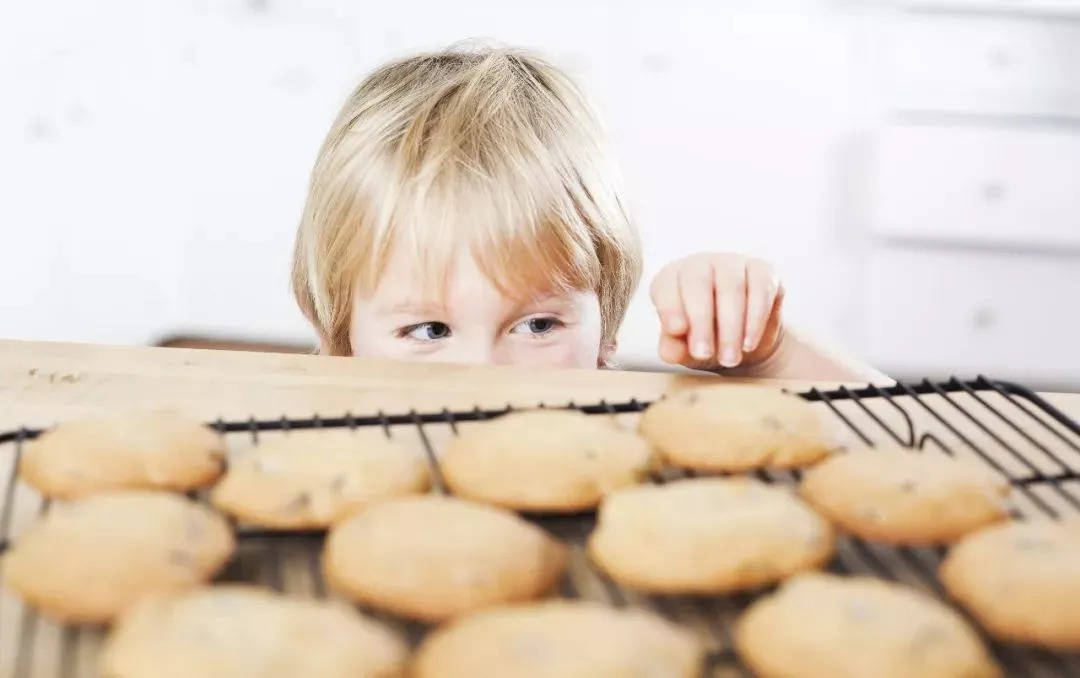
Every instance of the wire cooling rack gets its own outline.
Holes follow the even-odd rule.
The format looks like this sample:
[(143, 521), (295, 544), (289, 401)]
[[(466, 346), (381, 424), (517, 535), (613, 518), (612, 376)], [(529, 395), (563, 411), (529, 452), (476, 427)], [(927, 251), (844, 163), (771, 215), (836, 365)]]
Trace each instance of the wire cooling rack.
[[(891, 442), (925, 452), (977, 459), (1007, 479), (1013, 487), (1011, 512), (1017, 520), (1080, 518), (1080, 426), (1032, 391), (1016, 384), (981, 378), (965, 381), (901, 383), (888, 387), (814, 389), (798, 394), (835, 419), (837, 434), (847, 445), (868, 446)], [(709, 676), (747, 675), (732, 652), (730, 630), (734, 619), (757, 594), (751, 593), (723, 596), (646, 596), (621, 588), (589, 565), (583, 545), (594, 524), (593, 514), (532, 517), (534, 521), (570, 547), (570, 567), (558, 593), (565, 597), (599, 600), (612, 605), (647, 607), (699, 633), (708, 647)], [(104, 632), (100, 629), (57, 626), (0, 590), (0, 675), (16, 678), (95, 676), (94, 660)], [(436, 492), (445, 491), (438, 463), (438, 449), (462, 425), (511, 412), (512, 408), (455, 411), (386, 413), (329, 417), (258, 419), (211, 422), (235, 450), (299, 429), (381, 427), (387, 436), (423, 451), (431, 467)], [(328, 595), (319, 568), (322, 534), (241, 529), (237, 529), (239, 551), (222, 576), (225, 581), (247, 581), (298, 594), (320, 597)], [(829, 569), (838, 573), (870, 575), (901, 582), (945, 598), (935, 572), (946, 549), (938, 547), (893, 547), (842, 536)], [(23, 429), (0, 434), (0, 477), (7, 477), (0, 507), (0, 549), (50, 506), (15, 478), (23, 443), (39, 435), (39, 430)], [(1009, 676), (1080, 676), (1080, 656), (993, 642), (990, 646)], [(649, 402), (633, 401), (559, 404), (597, 415), (610, 415), (628, 427)], [(423, 626), (372, 613), (395, 626), (416, 643), (426, 630)], [(799, 479), (798, 471), (758, 471), (757, 476), (766, 482), (793, 483)], [(655, 479), (660, 482), (688, 474), (666, 470)]]

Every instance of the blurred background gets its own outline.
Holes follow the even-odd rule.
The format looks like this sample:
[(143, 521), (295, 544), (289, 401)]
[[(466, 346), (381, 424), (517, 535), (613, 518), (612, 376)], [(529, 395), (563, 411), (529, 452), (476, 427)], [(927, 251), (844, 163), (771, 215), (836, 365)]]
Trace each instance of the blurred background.
[(695, 251), (742, 251), (773, 260), (787, 283), (789, 322), (899, 378), (984, 373), (1047, 388), (1080, 388), (1080, 0), (825, 1), (799, 0), (546, 0), (542, 3), (473, 0), (379, 3), (350, 0), (39, 0), (0, 8), (0, 337), (309, 351), (314, 337), (290, 296), (288, 278), (292, 241), (315, 152), (345, 94), (373, 67), (393, 57), (476, 37), (539, 50), (579, 78), (613, 135), (647, 253), (646, 277), (620, 337), (620, 359), (629, 367), (654, 368), (657, 323), (645, 292), (649, 277), (669, 260)]

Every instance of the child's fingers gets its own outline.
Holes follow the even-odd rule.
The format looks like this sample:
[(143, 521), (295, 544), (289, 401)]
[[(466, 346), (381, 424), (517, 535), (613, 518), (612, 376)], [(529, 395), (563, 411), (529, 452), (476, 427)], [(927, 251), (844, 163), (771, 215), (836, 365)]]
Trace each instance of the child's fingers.
[(784, 294), (784, 287), (780, 285), (774, 299), (771, 311), (768, 316), (768, 320), (762, 332), (761, 338), (756, 348), (750, 352), (744, 353), (744, 364), (753, 365), (767, 359), (774, 353), (781, 338), (782, 328), (782, 309)]
[(712, 358), (715, 352), (714, 331), (715, 327), (713, 281), (710, 267), (695, 267), (682, 268), (678, 273), (679, 287), (683, 310), (688, 320), (689, 327), (687, 342), (690, 354), (695, 360), (706, 360)]
[(779, 282), (772, 268), (765, 262), (753, 259), (748, 261), (746, 269), (747, 287), (747, 299), (745, 333), (743, 345), (743, 351), (748, 353), (754, 351), (759, 345), (773, 309), (774, 302), (780, 287)]
[(724, 367), (736, 367), (741, 361), (746, 309), (746, 292), (747, 284), (745, 267), (740, 265), (733, 268), (717, 269), (714, 274), (719, 346), (719, 364)]
[(650, 295), (659, 316), (663, 333), (674, 336), (682, 336), (686, 334), (688, 327), (687, 320), (683, 311), (677, 276), (674, 272), (664, 269), (653, 281), (650, 287)]
[(658, 354), (663, 361), (670, 364), (679, 365), (689, 365), (692, 361), (688, 352), (685, 337), (676, 337), (666, 334), (661, 334), (659, 339)]

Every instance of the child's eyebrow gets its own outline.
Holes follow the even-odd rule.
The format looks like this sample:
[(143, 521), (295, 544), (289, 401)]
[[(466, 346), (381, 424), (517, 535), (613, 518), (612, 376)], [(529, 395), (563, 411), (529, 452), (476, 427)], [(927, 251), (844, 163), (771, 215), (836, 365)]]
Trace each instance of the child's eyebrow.
[(403, 300), (380, 308), (379, 311), (383, 313), (404, 313), (427, 314), (444, 312), (446, 308), (444, 304), (437, 302), (421, 300)]
[(528, 312), (543, 311), (565, 313), (575, 312), (578, 307), (573, 298), (568, 296), (552, 295), (546, 295), (541, 297), (531, 298), (520, 301), (514, 306), (513, 314), (518, 314)]

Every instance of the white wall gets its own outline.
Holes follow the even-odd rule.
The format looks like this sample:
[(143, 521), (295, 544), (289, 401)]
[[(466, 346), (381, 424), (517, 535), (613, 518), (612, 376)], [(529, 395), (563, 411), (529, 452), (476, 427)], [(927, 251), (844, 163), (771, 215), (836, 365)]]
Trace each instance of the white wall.
[[(0, 218), (5, 254), (0, 269), (0, 336), (139, 344), (179, 332), (304, 341), (312, 336), (287, 293), (291, 242), (313, 156), (341, 99), (367, 70), (393, 56), (477, 36), (537, 48), (574, 73), (592, 93), (615, 138), (646, 247), (648, 276), (670, 259), (698, 250), (739, 250), (775, 260), (788, 283), (790, 319), (819, 335), (875, 358), (866, 291), (868, 150), (882, 113), (875, 69), (880, 29), (893, 15), (879, 3), (776, 0), (638, 2), (553, 0), (528, 5), (490, 0), (397, 3), (251, 0), (112, 0), (92, 3), (54, 0), (8, 6), (0, 20)], [(635, 363), (653, 358), (657, 326), (643, 289), (621, 335), (623, 359)]]

